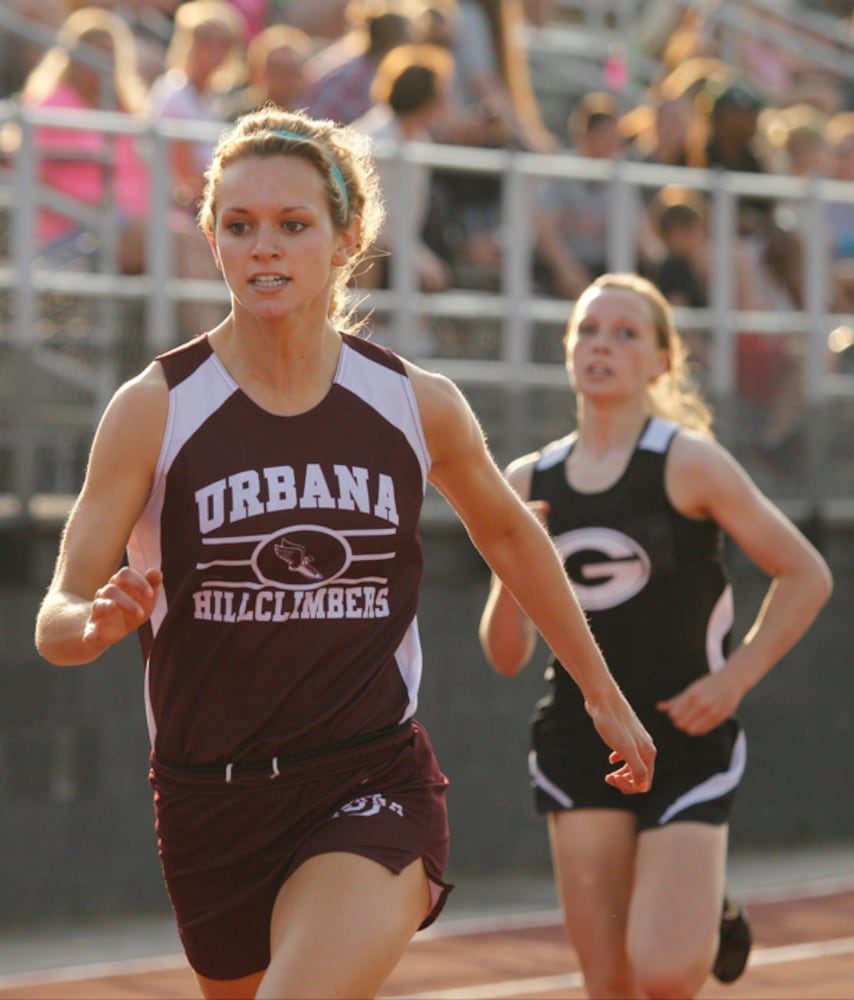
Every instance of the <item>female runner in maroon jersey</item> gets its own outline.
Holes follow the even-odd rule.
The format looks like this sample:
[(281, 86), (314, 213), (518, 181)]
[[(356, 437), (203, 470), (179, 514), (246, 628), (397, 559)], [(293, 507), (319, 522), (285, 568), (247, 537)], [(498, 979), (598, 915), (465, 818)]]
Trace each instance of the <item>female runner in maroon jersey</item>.
[(217, 328), (162, 356), (116, 392), (96, 433), (84, 486), (66, 525), (55, 573), (37, 620), (37, 649), (55, 665), (87, 663), (134, 630), (139, 630), (146, 671), (146, 709), (152, 743), (151, 766), (162, 867), (186, 952), (206, 997), (375, 996), (416, 930), (436, 917), (449, 888), (443, 880), (448, 847), (445, 784), (424, 731), (414, 719), (422, 660), (415, 613), (422, 562), (417, 520), (428, 480), (443, 493), (466, 525), (475, 544), (572, 672), (613, 763), (607, 780), (625, 794), (649, 788), (655, 747), (607, 670), (546, 533), (507, 484), (491, 458), (474, 415), (455, 385), (354, 334), (344, 307), (347, 281), (378, 233), (382, 213), (372, 160), (359, 134), (302, 116), (266, 109), (243, 118), (220, 142), (209, 170), (200, 221), (231, 294), (231, 312)]
[[(601, 781), (607, 765), (586, 722), (583, 704), (555, 660), (548, 667), (549, 693), (535, 706), (530, 769), (538, 810), (548, 816), (553, 861), (568, 933), (578, 954), (589, 994), (595, 997), (695, 996), (711, 970), (724, 983), (743, 972), (751, 944), (749, 924), (739, 905), (723, 907), (728, 822), (733, 797), (744, 769), (744, 735), (734, 713), (743, 697), (805, 632), (830, 594), (831, 576), (820, 554), (757, 489), (731, 456), (711, 439), (711, 414), (689, 377), (667, 301), (648, 280), (626, 273), (597, 278), (579, 297), (566, 333), (566, 360), (577, 399), (577, 431), (511, 463), (507, 479), (547, 525), (609, 667), (657, 744), (656, 779), (651, 789), (628, 800)], [(513, 676), (532, 658), (536, 633), (502, 581), (495, 577), (481, 621), (481, 639), (488, 658), (500, 673)], [(731, 591), (722, 558), (725, 531), (772, 581), (756, 622), (737, 648), (728, 649), (733, 616)]]

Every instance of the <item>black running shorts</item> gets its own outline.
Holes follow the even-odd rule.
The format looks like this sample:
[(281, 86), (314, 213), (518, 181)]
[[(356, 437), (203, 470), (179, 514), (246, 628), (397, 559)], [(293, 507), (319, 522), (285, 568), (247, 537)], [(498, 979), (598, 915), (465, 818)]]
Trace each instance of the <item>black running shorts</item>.
[(604, 781), (605, 775), (616, 767), (608, 761), (609, 751), (580, 702), (557, 709), (553, 701), (546, 700), (537, 707), (532, 728), (532, 744), (529, 763), (537, 810), (543, 814), (567, 809), (598, 808), (635, 812), (640, 830), (652, 829), (675, 821), (693, 821), (719, 825), (728, 822), (735, 793), (742, 776), (746, 758), (746, 741), (740, 725), (733, 717), (703, 737), (690, 736), (676, 729), (665, 714), (652, 707), (635, 709), (656, 743), (657, 753), (652, 789), (645, 793), (626, 795)]

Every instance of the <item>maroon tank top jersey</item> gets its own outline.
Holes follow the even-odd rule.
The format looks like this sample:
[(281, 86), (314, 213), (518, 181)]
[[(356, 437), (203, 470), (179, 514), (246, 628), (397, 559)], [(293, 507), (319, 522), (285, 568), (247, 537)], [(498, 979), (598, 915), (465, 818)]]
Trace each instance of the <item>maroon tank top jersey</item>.
[(239, 388), (203, 336), (159, 357), (169, 388), (168, 420), (150, 497), (128, 543), (129, 563), (136, 568), (160, 567), (164, 580), (153, 615), (140, 632), (145, 667), (146, 707), (152, 746), (160, 760), (193, 765), (259, 760), (312, 750), (398, 725), (414, 714), (422, 670), (416, 613), (423, 562), (418, 524), (430, 462), (413, 389), (400, 359), (378, 345), (345, 335), (332, 387), (316, 408), (296, 416), (276, 416), (260, 408)]

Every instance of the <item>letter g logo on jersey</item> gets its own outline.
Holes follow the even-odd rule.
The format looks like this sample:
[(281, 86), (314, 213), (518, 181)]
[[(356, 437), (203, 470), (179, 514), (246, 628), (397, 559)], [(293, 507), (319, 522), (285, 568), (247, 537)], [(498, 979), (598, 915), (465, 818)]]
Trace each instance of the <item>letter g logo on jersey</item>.
[(643, 548), (633, 538), (613, 529), (592, 527), (574, 530), (560, 535), (554, 541), (562, 558), (575, 593), (584, 611), (606, 610), (623, 604), (642, 590), (650, 576), (650, 560)]

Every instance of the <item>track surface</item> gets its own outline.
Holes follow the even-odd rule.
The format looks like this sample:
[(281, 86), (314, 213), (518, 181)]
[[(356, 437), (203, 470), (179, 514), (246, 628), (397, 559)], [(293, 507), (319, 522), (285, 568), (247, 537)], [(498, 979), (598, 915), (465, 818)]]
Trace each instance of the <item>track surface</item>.
[[(538, 1000), (542, 998), (580, 998), (585, 996), (573, 950), (566, 944), (556, 911), (451, 921), (433, 933), (417, 936), (380, 996), (384, 998), (422, 998), (426, 1000)], [(850, 1000), (854, 995), (854, 889), (789, 890), (748, 899), (755, 945), (747, 971), (737, 983), (725, 987), (710, 978), (700, 997), (736, 1000)], [(124, 998), (199, 998), (196, 983), (182, 956), (171, 955), (158, 958), (100, 964), (0, 977), (0, 998), (55, 1000), (120, 1000)]]

